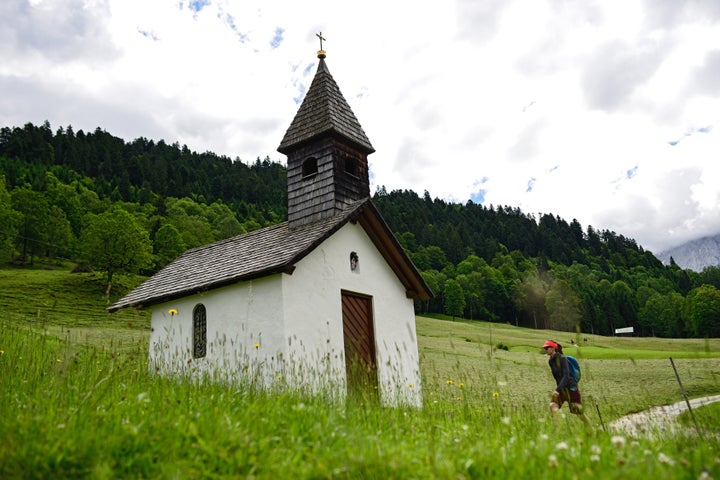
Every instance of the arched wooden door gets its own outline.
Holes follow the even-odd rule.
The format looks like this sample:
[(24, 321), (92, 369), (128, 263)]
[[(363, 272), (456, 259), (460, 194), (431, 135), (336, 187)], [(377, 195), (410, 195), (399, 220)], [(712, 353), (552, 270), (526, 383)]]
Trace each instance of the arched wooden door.
[(372, 297), (348, 292), (342, 290), (342, 309), (348, 393), (368, 393), (377, 394), (378, 385), (374, 330), (372, 308)]

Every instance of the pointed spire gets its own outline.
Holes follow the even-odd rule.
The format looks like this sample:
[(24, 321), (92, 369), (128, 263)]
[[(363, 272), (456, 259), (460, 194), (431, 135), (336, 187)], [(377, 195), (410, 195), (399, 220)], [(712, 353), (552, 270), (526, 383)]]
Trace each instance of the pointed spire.
[[(375, 151), (360, 124), (330, 73), (325, 61), (326, 54), (322, 47), (318, 54), (319, 61), (317, 70), (314, 78), (296, 115), (277, 150), (285, 155), (295, 147), (322, 136), (333, 136), (340, 137), (356, 146), (360, 150), (368, 154)], [(320, 33), (321, 48), (324, 39)]]

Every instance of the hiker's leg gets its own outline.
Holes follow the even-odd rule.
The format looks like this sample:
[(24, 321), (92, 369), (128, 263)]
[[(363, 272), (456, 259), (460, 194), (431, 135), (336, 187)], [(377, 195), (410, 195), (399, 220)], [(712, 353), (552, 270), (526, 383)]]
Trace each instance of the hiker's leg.
[(591, 425), (590, 419), (584, 413), (581, 397), (579, 390), (571, 391), (570, 390), (569, 395), (570, 399), (569, 406), (571, 412), (579, 417), (584, 422), (588, 425)]
[(591, 423), (589, 418), (584, 413), (582, 404), (578, 403), (571, 403), (570, 406), (570, 412), (576, 415), (584, 422), (589, 425)]
[(558, 426), (558, 419), (556, 415), (562, 404), (561, 398), (559, 392), (553, 391), (551, 395), (551, 400), (549, 406), (549, 410), (550, 416), (553, 422), (554, 427), (557, 428)]
[(560, 408), (562, 402), (560, 398), (560, 393), (554, 390), (551, 396), (551, 401), (549, 407), (551, 415), (552, 414), (556, 413)]

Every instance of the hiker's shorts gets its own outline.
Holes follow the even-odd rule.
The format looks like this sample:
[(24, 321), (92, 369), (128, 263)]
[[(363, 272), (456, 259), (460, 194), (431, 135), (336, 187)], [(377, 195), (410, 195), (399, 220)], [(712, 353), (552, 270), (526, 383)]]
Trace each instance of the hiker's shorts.
[(573, 405), (575, 404), (582, 405), (581, 395), (579, 389), (573, 390), (566, 389), (558, 395), (558, 406), (560, 407), (566, 402), (570, 402), (570, 408), (573, 413), (574, 408)]

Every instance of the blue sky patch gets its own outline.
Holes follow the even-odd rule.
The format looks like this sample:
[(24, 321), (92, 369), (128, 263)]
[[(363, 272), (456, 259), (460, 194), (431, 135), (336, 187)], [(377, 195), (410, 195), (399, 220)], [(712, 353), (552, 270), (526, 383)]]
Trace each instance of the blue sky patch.
[(247, 34), (240, 32), (235, 23), (234, 17), (229, 14), (224, 14), (224, 21), (232, 31), (236, 33), (241, 43), (245, 43), (248, 39)]
[(146, 38), (147, 38), (154, 41), (158, 41), (159, 39), (157, 35), (153, 32), (145, 30), (138, 28), (137, 31)]
[(692, 136), (697, 133), (710, 133), (714, 127), (711, 125), (710, 126), (702, 127), (697, 128), (686, 131), (681, 137), (676, 140), (672, 140), (667, 142), (670, 146), (675, 146), (682, 140), (686, 137)]
[(189, 2), (189, 6), (192, 11), (196, 13), (200, 12), (204, 7), (210, 4), (210, 0), (190, 0)]
[(483, 203), (485, 199), (485, 195), (487, 192), (487, 190), (483, 189), (471, 194), (470, 199), (473, 203), (477, 204), (481, 204)]
[(470, 197), (470, 201), (471, 201), (477, 204), (482, 204), (485, 200), (485, 196), (487, 192), (487, 189), (480, 188), (480, 186), (488, 182), (488, 176), (483, 176), (482, 178), (474, 181), (473, 184), (473, 189), (477, 189), (475, 192), (471, 192)]
[(281, 44), (283, 40), (283, 35), (285, 30), (283, 28), (277, 27), (275, 31), (275, 33), (270, 43), (272, 49), (274, 49), (278, 48)]
[(302, 83), (299, 87), (299, 92), (297, 96), (293, 98), (293, 100), (296, 104), (300, 104), (304, 97), (305, 91), (306, 93), (306, 88)]
[(531, 177), (528, 182), (527, 185), (526, 192), (532, 192), (536, 179), (535, 177)]

